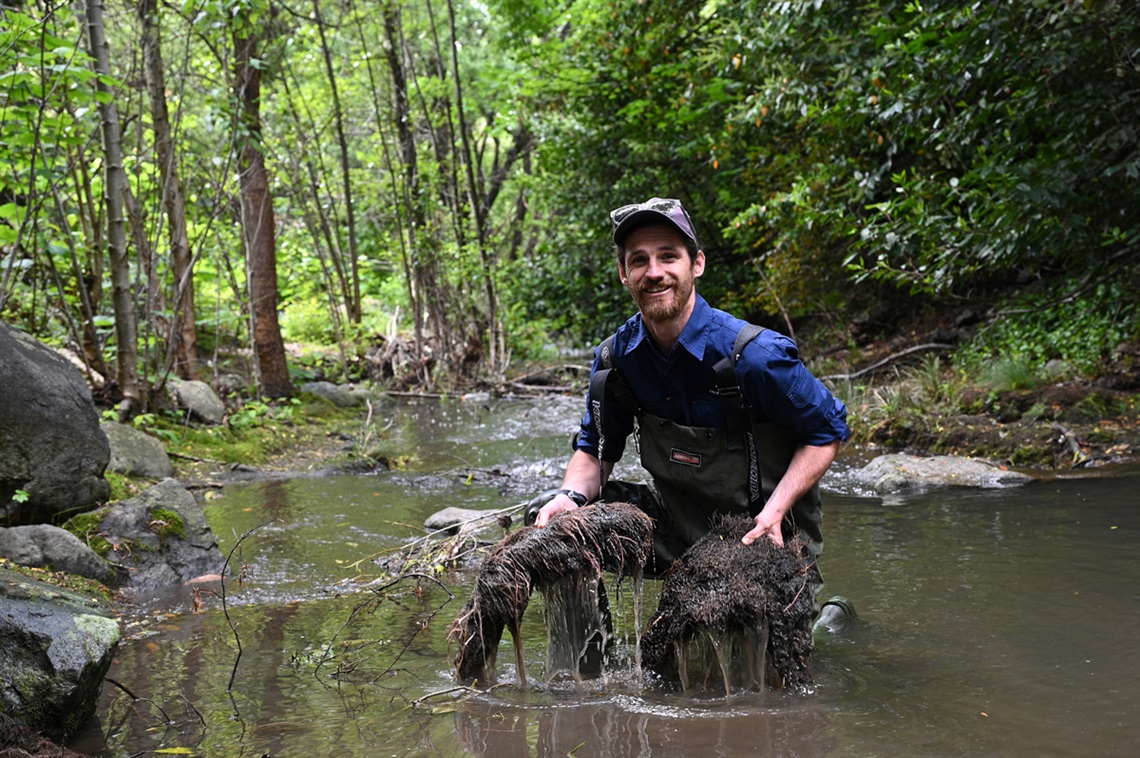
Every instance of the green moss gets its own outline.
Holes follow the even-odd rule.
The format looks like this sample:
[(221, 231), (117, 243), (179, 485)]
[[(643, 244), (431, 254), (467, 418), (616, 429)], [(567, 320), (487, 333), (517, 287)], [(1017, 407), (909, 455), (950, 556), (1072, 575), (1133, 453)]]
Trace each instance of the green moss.
[(20, 575), (104, 601), (111, 602), (114, 598), (114, 593), (107, 587), (98, 581), (75, 574), (43, 568), (34, 568), (16, 564), (7, 559), (0, 558), (0, 567)]
[(70, 532), (83, 541), (98, 555), (105, 558), (111, 550), (111, 545), (101, 533), (102, 524), (108, 512), (104, 509), (77, 514), (61, 525), (64, 529)]
[(108, 471), (104, 473), (104, 479), (109, 483), (110, 491), (108, 498), (108, 502), (114, 502), (130, 498), (137, 494), (142, 488), (139, 482), (124, 474)]
[(181, 515), (175, 510), (159, 508), (155, 508), (149, 511), (151, 529), (164, 541), (171, 538), (185, 539), (186, 535), (185, 524)]

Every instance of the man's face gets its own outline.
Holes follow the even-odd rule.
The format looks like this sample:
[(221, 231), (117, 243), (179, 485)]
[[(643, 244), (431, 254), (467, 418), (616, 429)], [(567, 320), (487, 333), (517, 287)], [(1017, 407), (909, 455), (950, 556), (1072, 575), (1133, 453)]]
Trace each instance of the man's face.
[(624, 260), (618, 266), (622, 283), (627, 286), (644, 319), (651, 322), (664, 322), (688, 315), (695, 300), (695, 279), (703, 274), (705, 258), (702, 251), (698, 251), (695, 259), (691, 259), (680, 234), (669, 225), (652, 225), (636, 229), (626, 238)]

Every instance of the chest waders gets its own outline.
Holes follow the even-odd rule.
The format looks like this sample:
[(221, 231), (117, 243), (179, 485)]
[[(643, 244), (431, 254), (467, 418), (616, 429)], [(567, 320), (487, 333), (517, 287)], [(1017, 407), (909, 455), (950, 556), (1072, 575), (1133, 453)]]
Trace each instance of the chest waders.
[[(743, 348), (763, 330), (749, 323), (738, 334), (731, 354), (714, 365), (717, 392), (724, 402), (726, 429), (688, 427), (650, 414), (639, 407), (624, 379), (613, 368), (612, 335), (599, 348), (600, 366), (591, 382), (592, 412), (599, 438), (598, 453), (601, 460), (604, 450), (603, 416), (606, 403), (616, 401), (633, 411), (638, 424), (638, 443), (642, 465), (651, 475), (660, 503), (637, 503), (656, 519), (654, 546), (656, 569), (661, 572), (707, 531), (715, 514), (759, 513), (786, 471), (798, 445), (788, 430), (771, 422), (753, 423), (744, 402), (735, 369)], [(804, 561), (813, 564), (823, 548), (820, 498), (818, 484), (796, 502), (786, 515), (782, 529), (784, 540), (790, 540), (797, 532), (806, 544)], [(629, 488), (615, 482), (606, 486), (607, 494)]]

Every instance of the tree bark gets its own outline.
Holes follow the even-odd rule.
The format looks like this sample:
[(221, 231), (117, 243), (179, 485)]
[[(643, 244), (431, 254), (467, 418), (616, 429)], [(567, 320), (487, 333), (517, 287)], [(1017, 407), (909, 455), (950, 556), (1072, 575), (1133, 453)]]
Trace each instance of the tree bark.
[(142, 33), (142, 45), (157, 161), (161, 180), (163, 205), (167, 219), (174, 288), (171, 307), (173, 321), (169, 332), (168, 363), (176, 375), (184, 379), (198, 379), (196, 317), (193, 282), (193, 259), (189, 242), (184, 197), (178, 172), (165, 90), (165, 80), (161, 47), (161, 34), (156, 0), (140, 0), (138, 10)]
[(239, 114), (239, 158), (242, 237), (245, 249), (255, 376), (261, 395), (273, 399), (292, 396), (293, 390), (286, 364), (284, 346), (277, 314), (278, 296), (274, 215), (265, 158), (261, 148), (260, 94), (261, 72), (255, 54), (259, 37), (251, 30), (240, 31), (235, 27), (233, 38), (235, 49), (235, 91)]
[(115, 316), (118, 384), (123, 396), (120, 409), (125, 421), (141, 409), (138, 374), (137, 329), (132, 293), (124, 216), (124, 200), (128, 182), (122, 160), (120, 123), (113, 91), (104, 78), (110, 75), (109, 55), (105, 32), (102, 0), (86, 0), (85, 12), (89, 50), (100, 78), (96, 80), (97, 90), (106, 95), (99, 103), (105, 167), (105, 189), (113, 305)]

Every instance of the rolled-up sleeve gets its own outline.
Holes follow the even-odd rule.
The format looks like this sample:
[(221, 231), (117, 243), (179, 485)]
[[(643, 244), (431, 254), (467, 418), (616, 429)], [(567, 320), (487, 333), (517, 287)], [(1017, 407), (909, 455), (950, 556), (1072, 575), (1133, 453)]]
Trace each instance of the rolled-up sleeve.
[(792, 340), (775, 332), (765, 332), (762, 337), (749, 344), (742, 354), (738, 369), (745, 395), (754, 410), (755, 420), (773, 422), (790, 430), (800, 444), (819, 446), (850, 439), (851, 431), (847, 423), (847, 409), (844, 403), (833, 395), (804, 365)]

